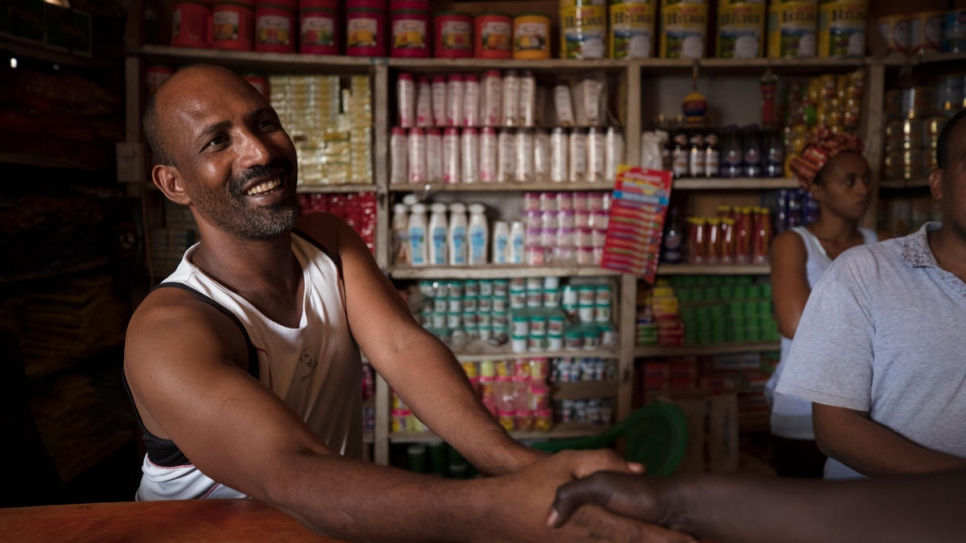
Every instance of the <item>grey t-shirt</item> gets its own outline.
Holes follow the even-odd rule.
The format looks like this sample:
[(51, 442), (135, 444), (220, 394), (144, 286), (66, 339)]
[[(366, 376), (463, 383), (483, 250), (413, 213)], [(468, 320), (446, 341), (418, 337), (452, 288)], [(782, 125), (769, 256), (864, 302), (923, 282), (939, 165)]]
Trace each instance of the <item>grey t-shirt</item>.
[[(927, 241), (927, 232), (939, 228), (939, 223), (929, 223), (910, 236), (850, 249), (834, 261), (809, 296), (777, 391), (818, 403), (867, 412), (872, 420), (925, 447), (966, 458), (966, 285), (956, 276), (938, 267)], [(830, 458), (824, 471), (827, 479), (856, 478), (861, 474)]]

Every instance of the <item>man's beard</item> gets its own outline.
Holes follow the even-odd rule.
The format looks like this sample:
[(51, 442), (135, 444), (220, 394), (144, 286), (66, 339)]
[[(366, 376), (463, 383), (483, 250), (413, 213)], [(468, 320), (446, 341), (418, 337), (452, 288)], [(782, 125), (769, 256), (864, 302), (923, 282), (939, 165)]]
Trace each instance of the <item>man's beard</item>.
[(229, 187), (230, 198), (223, 199), (220, 191), (202, 190), (196, 194), (189, 194), (197, 211), (225, 232), (235, 237), (252, 241), (265, 241), (291, 230), (294, 226), (299, 216), (297, 196), (294, 192), (283, 201), (267, 206), (254, 207), (246, 205), (246, 197), (242, 192), (246, 183), (253, 178), (273, 174), (281, 177), (290, 171), (273, 161), (270, 167), (256, 166), (230, 180)]

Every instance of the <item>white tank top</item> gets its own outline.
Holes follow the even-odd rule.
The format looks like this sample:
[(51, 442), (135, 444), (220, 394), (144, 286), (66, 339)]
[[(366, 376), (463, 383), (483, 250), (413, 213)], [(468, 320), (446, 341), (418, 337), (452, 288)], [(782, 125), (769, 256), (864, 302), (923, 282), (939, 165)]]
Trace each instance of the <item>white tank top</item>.
[[(270, 320), (246, 300), (205, 274), (189, 260), (199, 245), (189, 248), (178, 268), (161, 285), (186, 287), (238, 319), (258, 359), (258, 379), (297, 413), (312, 431), (333, 451), (343, 455), (362, 459), (362, 402), (361, 398), (362, 368), (358, 348), (349, 329), (344, 301), (344, 289), (339, 266), (321, 247), (297, 231), (293, 236), (292, 250), (303, 270), (304, 291), (302, 317), (297, 328), (289, 328)], [(213, 481), (187, 461), (177, 465), (158, 465), (145, 455), (142, 480), (136, 498), (142, 500), (246, 497), (242, 493)]]
[[(771, 434), (790, 439), (815, 440), (811, 415), (812, 407), (811, 402), (775, 392), (783, 367), (783, 362), (787, 358), (793, 340), (782, 336), (780, 363), (766, 385), (766, 392), (772, 401), (771, 424)], [(807, 252), (806, 273), (809, 287), (813, 288), (832, 262), (818, 238), (802, 225), (791, 229), (803, 239)], [(870, 229), (858, 228), (863, 236), (863, 244), (875, 243), (878, 235)]]

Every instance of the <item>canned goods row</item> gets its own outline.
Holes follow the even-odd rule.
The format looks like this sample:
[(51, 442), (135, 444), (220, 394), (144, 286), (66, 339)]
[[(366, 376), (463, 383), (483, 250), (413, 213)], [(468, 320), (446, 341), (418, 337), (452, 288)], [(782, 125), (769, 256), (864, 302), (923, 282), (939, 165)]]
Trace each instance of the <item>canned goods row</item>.
[(581, 399), (573, 400), (566, 399), (556, 402), (556, 409), (557, 419), (562, 424), (574, 423), (579, 424), (588, 424), (594, 426), (610, 426), (613, 422), (613, 401), (609, 399)]
[(566, 329), (562, 335), (536, 335), (532, 333), (528, 335), (511, 335), (511, 352), (518, 353), (552, 351), (569, 351), (592, 350), (615, 347), (617, 343), (617, 333), (612, 323), (582, 323)]
[(446, 128), (441, 132), (434, 128), (412, 128), (408, 130), (398, 127), (393, 129), (390, 142), (391, 167), (390, 178), (392, 184), (421, 183), (461, 183), (614, 182), (619, 164), (624, 161), (624, 138), (619, 128), (557, 128), (550, 131), (542, 129)]
[(526, 70), (488, 70), (481, 76), (474, 74), (456, 74), (415, 77), (408, 73), (398, 74), (396, 91), (398, 124), (402, 128), (455, 127), (481, 127), (600, 126), (606, 123), (606, 80), (590, 77), (544, 85), (539, 85), (532, 71)]
[(935, 147), (919, 148), (887, 151), (884, 158), (883, 167), (883, 177), (887, 179), (915, 179), (929, 176), (932, 171), (938, 168), (937, 152)]
[(889, 121), (886, 123), (885, 138), (886, 152), (925, 148), (935, 148), (938, 143), (938, 138), (947, 120), (945, 117), (935, 116), (922, 119), (910, 119)]
[(616, 370), (613, 359), (561, 357), (553, 359), (550, 381), (556, 383), (616, 380)]
[(944, 52), (966, 52), (966, 9), (948, 11), (932, 11), (878, 18), (879, 28), (891, 52), (905, 54), (918, 54)]
[(961, 109), (966, 106), (966, 74), (962, 73), (945, 75), (934, 85), (923, 85), (900, 89), (893, 89), (886, 91), (884, 98), (884, 109), (888, 120), (923, 119), (935, 116), (941, 116), (950, 117)]
[[(558, 211), (527, 210), (525, 214), (525, 224), (527, 232), (539, 230), (566, 230), (574, 232), (583, 230), (600, 232), (602, 235), (607, 229), (609, 221), (609, 211), (576, 211), (572, 210)], [(594, 246), (589, 243), (571, 243), (567, 246)]]
[[(562, 192), (546, 191), (542, 192), (525, 192), (524, 197), (524, 212), (537, 211), (558, 212), (568, 212), (572, 211), (576, 214), (585, 212), (594, 213), (609, 211), (612, 199), (610, 192), (586, 191)], [(579, 225), (580, 218), (576, 219)]]
[(711, 217), (688, 217), (688, 239), (686, 249), (688, 263), (695, 264), (768, 264), (770, 245), (773, 233), (772, 219), (769, 209), (758, 207), (737, 208), (734, 213), (727, 216)]

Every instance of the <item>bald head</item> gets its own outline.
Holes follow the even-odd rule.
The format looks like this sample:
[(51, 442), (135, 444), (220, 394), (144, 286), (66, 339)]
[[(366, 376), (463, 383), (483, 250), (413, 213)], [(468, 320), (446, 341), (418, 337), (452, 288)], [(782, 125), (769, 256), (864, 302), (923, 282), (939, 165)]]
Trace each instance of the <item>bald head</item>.
[(189, 99), (195, 91), (213, 83), (217, 83), (239, 89), (242, 92), (249, 92), (260, 95), (256, 89), (236, 72), (220, 66), (205, 64), (195, 64), (181, 68), (157, 88), (156, 94), (148, 99), (142, 120), (144, 136), (152, 151), (155, 163), (165, 165), (175, 165), (169, 144), (164, 137), (163, 120), (170, 105)]

